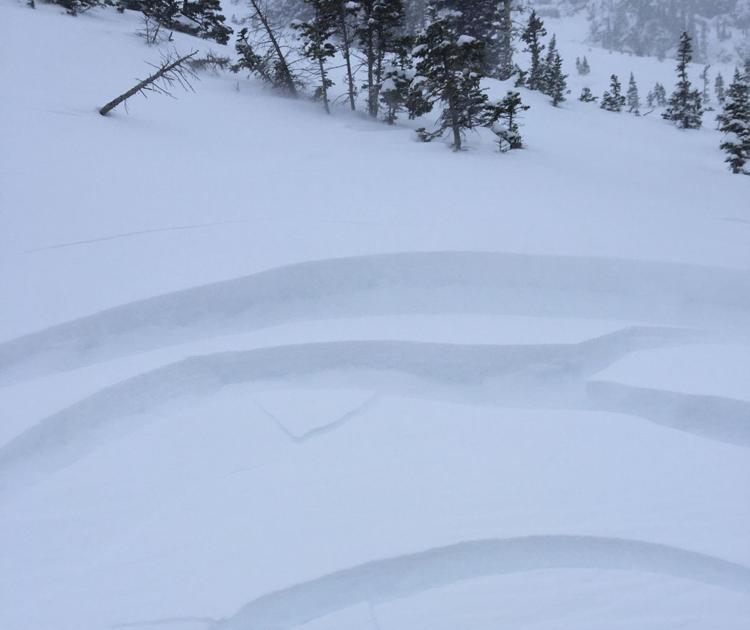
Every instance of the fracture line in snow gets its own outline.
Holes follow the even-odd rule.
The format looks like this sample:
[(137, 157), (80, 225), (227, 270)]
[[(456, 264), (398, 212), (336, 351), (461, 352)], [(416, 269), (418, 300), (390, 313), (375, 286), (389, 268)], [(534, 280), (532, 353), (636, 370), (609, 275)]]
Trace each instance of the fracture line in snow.
[(738, 446), (750, 447), (750, 401), (734, 399), (726, 397), (688, 394), (657, 389), (636, 387), (614, 382), (600, 381), (590, 381), (587, 385), (587, 393), (593, 408), (605, 411), (618, 412), (641, 417), (658, 424)]
[(249, 220), (230, 220), (178, 226), (148, 229), (104, 236), (96, 238), (74, 241), (34, 248), (22, 251), (23, 254), (67, 248), (81, 245), (92, 244), (109, 241), (156, 233), (190, 230), (232, 224), (245, 223)]
[(215, 630), (286, 630), (360, 603), (380, 604), (467, 580), (490, 576), (544, 569), (590, 569), (623, 570), (660, 574), (704, 583), (743, 593), (750, 593), (750, 568), (715, 557), (672, 546), (627, 539), (580, 536), (552, 535), (461, 542), (453, 545), (366, 563), (335, 572), (258, 598), (246, 605), (232, 617), (214, 625)]
[[(102, 390), (44, 419), (0, 448), (0, 476), (4, 488), (22, 486), (70, 464), (108, 442), (154, 420), (155, 413), (174, 400), (211, 396), (227, 386), (241, 385), (248, 394), (273, 388), (301, 386), (307, 388), (354, 387), (379, 393), (502, 407), (590, 409), (586, 391), (586, 379), (633, 351), (684, 344), (696, 340), (696, 333), (687, 330), (633, 327), (576, 344), (551, 344), (508, 346), (443, 344), (394, 341), (359, 341), (304, 344), (193, 357), (126, 380)], [(331, 432), (366, 411), (376, 401), (374, 396), (358, 409), (300, 437), (293, 435), (268, 409), (263, 410), (295, 444)]]
[(292, 265), (229, 281), (221, 282), (134, 302), (0, 343), (0, 385), (203, 338), (238, 333), (291, 322), (331, 318), (415, 314), (480, 313), (556, 317), (608, 318), (661, 325), (710, 327), (716, 333), (750, 337), (750, 273), (745, 271), (675, 264), (621, 260), (467, 252), (435, 252), (394, 254), (323, 260)]
[(299, 435), (292, 432), (279, 418), (257, 400), (253, 399), (256, 405), (278, 428), (289, 440), (297, 444), (301, 444), (334, 431), (340, 428), (349, 422), (365, 413), (382, 397), (376, 392), (354, 408), (340, 416), (340, 417), (322, 425), (309, 430)]
[[(253, 217), (251, 218), (219, 221), (140, 230), (109, 235), (93, 238), (66, 242), (23, 250), (19, 253), (26, 254), (68, 248), (83, 245), (122, 239), (157, 233), (192, 230), (219, 226), (262, 221), (278, 221), (278, 218), (270, 217)], [(334, 224), (370, 225), (377, 224), (373, 222), (344, 219), (316, 219), (315, 223)]]
[(206, 628), (219, 622), (219, 620), (209, 617), (170, 617), (166, 618), (114, 624), (110, 627), (114, 629), (135, 628), (145, 628), (159, 626), (170, 625), (203, 624)]

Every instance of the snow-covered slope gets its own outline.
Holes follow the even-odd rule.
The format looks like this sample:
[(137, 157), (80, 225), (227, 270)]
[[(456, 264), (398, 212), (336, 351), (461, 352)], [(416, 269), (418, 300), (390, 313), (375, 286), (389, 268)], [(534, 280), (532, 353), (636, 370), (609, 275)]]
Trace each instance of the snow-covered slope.
[[(281, 99), (243, 77), (203, 75), (195, 94), (136, 101), (105, 120), (95, 108), (130, 86), (160, 54), (135, 36), (136, 17), (100, 10), (70, 19), (57, 8), (0, 0), (0, 81), (9, 88), (0, 100), (0, 628), (11, 630), (97, 630), (116, 627), (250, 630), (376, 628), (381, 630), (517, 628), (527, 630), (745, 628), (750, 611), (750, 181), (726, 172), (711, 123), (699, 132), (683, 133), (658, 118), (611, 114), (572, 99), (556, 110), (537, 94), (526, 94), (526, 150), (501, 156), (487, 134), (471, 135), (466, 153), (415, 142), (412, 121), (391, 128), (337, 108), (329, 118), (313, 103)], [(671, 85), (672, 64), (589, 49), (576, 19), (549, 22), (567, 62), (586, 53), (594, 72), (570, 78), (573, 96), (585, 85), (601, 93), (611, 73)], [(209, 44), (177, 36), (179, 50)], [(510, 86), (487, 84), (494, 95)]]

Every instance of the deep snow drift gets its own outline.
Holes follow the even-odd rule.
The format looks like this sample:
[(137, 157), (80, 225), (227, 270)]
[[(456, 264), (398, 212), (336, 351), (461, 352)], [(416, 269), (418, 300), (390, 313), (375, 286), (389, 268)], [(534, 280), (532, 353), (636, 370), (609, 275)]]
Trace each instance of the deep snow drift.
[[(0, 506), (0, 628), (11, 630), (97, 630), (128, 627), (198, 630), (488, 629), (744, 629), (750, 612), (750, 180), (726, 172), (713, 125), (685, 134), (658, 118), (611, 114), (574, 100), (584, 84), (601, 94), (611, 73), (635, 73), (644, 92), (657, 80), (672, 85), (672, 62), (607, 53), (581, 44), (585, 30), (578, 20), (549, 21), (571, 74), (574, 57), (586, 54), (594, 70), (589, 77), (571, 76), (571, 100), (556, 110), (537, 94), (525, 94), (527, 150), (501, 156), (486, 133), (471, 134), (465, 154), (415, 142), (411, 120), (391, 128), (338, 108), (327, 118), (315, 103), (278, 98), (245, 77), (203, 75), (195, 94), (136, 101), (104, 120), (95, 108), (122, 91), (159, 56), (136, 36), (136, 17), (98, 10), (72, 19), (55, 7), (0, 0), (0, 79), (11, 88), (0, 101)], [(176, 47), (222, 48), (178, 35)], [(493, 95), (509, 87), (487, 82)]]

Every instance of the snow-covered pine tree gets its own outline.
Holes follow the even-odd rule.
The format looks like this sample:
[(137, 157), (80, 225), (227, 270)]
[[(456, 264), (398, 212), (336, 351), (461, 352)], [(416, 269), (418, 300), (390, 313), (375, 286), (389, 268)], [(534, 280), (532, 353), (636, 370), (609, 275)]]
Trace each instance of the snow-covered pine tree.
[(120, 0), (118, 7), (141, 11), (146, 17), (155, 21), (164, 28), (186, 33), (225, 44), (229, 41), (232, 29), (225, 24), (225, 18), (222, 12), (220, 0)]
[(709, 86), (710, 84), (709, 75), (710, 65), (705, 65), (703, 70), (700, 76), (702, 81), (702, 90), (701, 97), (703, 109), (705, 111), (713, 111), (711, 104), (710, 90)]
[(437, 130), (430, 132), (423, 129), (418, 132), (425, 142), (441, 136), (446, 130), (452, 132), (452, 146), (455, 151), (461, 150), (463, 133), (481, 124), (487, 97), (481, 88), (483, 51), (483, 42), (460, 32), (460, 12), (442, 7), (442, 2), (435, 0), (428, 6), (428, 25), (417, 38), (412, 54), (416, 61), (416, 75), (412, 83), (409, 100), (409, 110), (412, 118), (428, 113), (437, 105), (442, 108)]
[(547, 53), (541, 65), (542, 71), (542, 77), (538, 89), (545, 94), (550, 94), (550, 84), (555, 58), (557, 51), (556, 35), (553, 34), (547, 46)]
[(626, 99), (626, 103), (628, 108), (628, 112), (640, 116), (641, 101), (636, 81), (633, 73), (631, 71), (629, 82), (629, 86)]
[(74, 16), (85, 11), (90, 9), (95, 6), (103, 4), (102, 0), (52, 0), (57, 4), (65, 8), (67, 13)]
[(335, 56), (336, 50), (331, 40), (335, 34), (339, 15), (335, 0), (305, 0), (312, 12), (312, 17), (307, 21), (297, 20), (292, 23), (292, 28), (296, 30), (302, 43), (302, 54), (314, 63), (318, 83), (315, 89), (315, 97), (323, 102), (325, 111), (330, 114), (328, 91), (333, 84), (330, 79), (326, 64), (329, 59)]
[(460, 14), (456, 16), (457, 27), (462, 34), (470, 36), (482, 42), (484, 46), (483, 50), (482, 69), (483, 74), (487, 76), (497, 76), (500, 62), (500, 36), (503, 25), (501, 13), (501, 2), (497, 0), (446, 0), (441, 3), (441, 8), (456, 11)]
[(588, 87), (584, 87), (579, 97), (579, 101), (587, 103), (594, 102), (598, 101), (598, 97), (594, 96), (590, 88)]
[(714, 90), (716, 97), (718, 103), (723, 106), (725, 102), (725, 82), (723, 77), (721, 73), (718, 73), (715, 80), (714, 86)]
[(515, 87), (526, 87), (528, 80), (528, 71), (524, 70), (517, 65), (514, 65), (514, 74), (516, 77), (514, 84)]
[(733, 173), (750, 175), (750, 170), (745, 168), (747, 163), (750, 159), (750, 77), (736, 70), (732, 82), (726, 92), (725, 102), (722, 113), (718, 116), (719, 130), (726, 136), (720, 147), (727, 155), (726, 161)]
[(274, 79), (274, 74), (271, 63), (269, 59), (257, 53), (255, 47), (248, 37), (248, 29), (243, 27), (237, 35), (235, 50), (239, 60), (229, 68), (234, 72), (239, 72), (244, 69), (254, 74), (271, 86), (276, 87)]
[(250, 0), (250, 5), (253, 11), (253, 17), (259, 26), (252, 32), (247, 28), (243, 28), (238, 35), (235, 48), (239, 58), (237, 62), (230, 67), (233, 72), (238, 72), (245, 69), (251, 72), (276, 89), (293, 97), (297, 96), (301, 82), (287, 60), (287, 55), (280, 42), (279, 36), (276, 30), (272, 25), (265, 9), (261, 7), (258, 0)]
[(693, 89), (688, 74), (688, 66), (692, 59), (692, 42), (688, 33), (684, 32), (681, 37), (678, 52), (678, 64), (677, 69), (678, 83), (669, 101), (667, 110), (662, 114), (663, 118), (677, 123), (681, 129), (696, 129), (702, 127), (702, 117), (703, 113), (702, 98), (700, 91)]
[(548, 45), (548, 51), (544, 65), (544, 77), (542, 87), (543, 92), (552, 98), (552, 105), (557, 106), (566, 100), (565, 96), (567, 92), (567, 75), (563, 73), (562, 66), (562, 60), (557, 47), (555, 34)]
[(189, 21), (187, 29), (190, 33), (206, 39), (211, 39), (221, 44), (227, 44), (232, 33), (232, 29), (225, 24), (225, 17), (222, 13), (221, 0), (184, 0), (181, 4), (180, 14)]
[(613, 112), (621, 112), (626, 103), (626, 97), (622, 95), (622, 87), (617, 75), (613, 74), (610, 79), (610, 89), (603, 94), (601, 104), (602, 109)]
[(513, 75), (514, 69), (514, 49), (513, 38), (514, 34), (513, 15), (514, 11), (519, 10), (516, 4), (516, 0), (500, 0), (499, 28), (497, 38), (497, 78), (500, 80), (507, 80)]
[(521, 112), (526, 111), (531, 108), (524, 104), (519, 92), (508, 91), (507, 95), (501, 100), (493, 102), (487, 104), (485, 111), (483, 122), (497, 137), (500, 151), (505, 152), (523, 148), (523, 139), (520, 133), (519, 121)]
[(654, 87), (653, 93), (654, 93), (655, 102), (658, 107), (665, 107), (668, 101), (665, 87), (659, 82), (657, 82)]
[(354, 77), (354, 72), (352, 60), (352, 50), (355, 40), (356, 29), (355, 18), (358, 6), (355, 2), (347, 0), (337, 0), (336, 5), (337, 14), (336, 33), (336, 37), (337, 43), (342, 55), (346, 72), (347, 88), (347, 93), (351, 111), (356, 111), (356, 100), (357, 88)]
[(142, 12), (146, 19), (150, 19), (167, 29), (176, 30), (175, 26), (179, 24), (177, 19), (180, 13), (180, 9), (178, 0), (137, 0), (136, 7)]
[(585, 76), (590, 74), (591, 70), (589, 62), (586, 56), (584, 54), (584, 56), (581, 63), (581, 75)]
[(384, 111), (384, 120), (389, 124), (394, 124), (400, 112), (407, 108), (411, 83), (414, 77), (414, 72), (410, 55), (410, 49), (408, 45), (410, 38), (405, 36), (398, 52), (390, 59), (386, 61), (380, 93), (380, 98)]
[(541, 55), (545, 48), (541, 40), (547, 33), (542, 19), (538, 17), (536, 11), (532, 10), (529, 19), (521, 37), (522, 41), (527, 45), (524, 51), (531, 53), (531, 64), (526, 82), (526, 86), (532, 90), (542, 90), (544, 82), (544, 64)]
[(379, 93), (383, 78), (385, 57), (389, 52), (393, 52), (395, 44), (402, 36), (405, 13), (403, 0), (355, 0), (349, 0), (357, 5), (355, 34), (359, 43), (360, 50), (364, 57), (364, 65), (366, 69), (366, 81), (364, 85), (368, 98), (368, 112), (373, 118), (378, 116), (380, 100)]

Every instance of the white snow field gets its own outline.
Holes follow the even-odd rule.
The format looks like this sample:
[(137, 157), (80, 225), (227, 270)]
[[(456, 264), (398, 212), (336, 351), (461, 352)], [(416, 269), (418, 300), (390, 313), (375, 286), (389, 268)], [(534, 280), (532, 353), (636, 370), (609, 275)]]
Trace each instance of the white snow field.
[[(432, 119), (386, 126), (337, 105), (329, 118), (315, 102), (283, 100), (242, 75), (202, 75), (194, 93), (138, 100), (102, 119), (96, 108), (130, 86), (160, 54), (136, 36), (137, 16), (102, 9), (72, 19), (56, 6), (0, 0), (0, 318), (0, 630), (292, 630), (746, 630), (750, 616), (750, 180), (727, 172), (712, 122), (698, 132), (682, 133), (657, 116), (616, 115), (575, 100), (584, 84), (601, 94), (611, 74), (635, 72), (644, 94), (656, 80), (672, 86), (672, 62), (607, 53), (582, 43), (584, 29), (577, 20), (550, 21), (571, 75), (571, 99), (556, 110), (541, 95), (524, 92), (526, 150), (499, 155), (489, 134), (469, 134), (465, 153), (415, 141), (413, 128)], [(176, 48), (220, 51), (223, 47), (176, 35)], [(573, 60), (586, 53), (594, 71), (586, 80), (574, 74)], [(493, 95), (510, 86), (487, 82)]]

